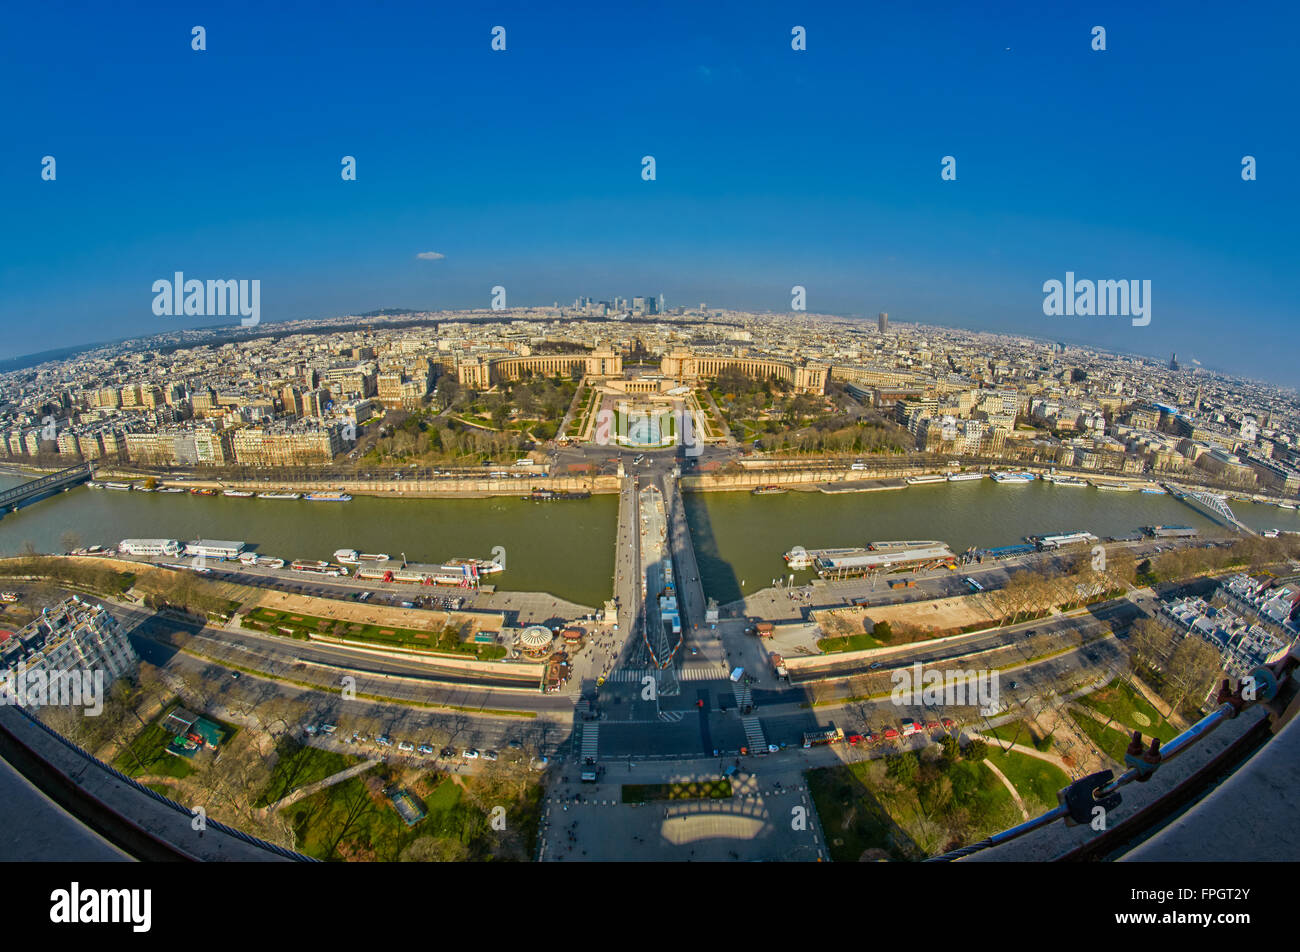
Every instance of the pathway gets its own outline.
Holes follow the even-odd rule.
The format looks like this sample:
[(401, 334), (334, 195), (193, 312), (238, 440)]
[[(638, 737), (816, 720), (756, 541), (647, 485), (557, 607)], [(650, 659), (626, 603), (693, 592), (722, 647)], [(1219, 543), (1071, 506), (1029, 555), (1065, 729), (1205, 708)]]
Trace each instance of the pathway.
[(382, 762), (376, 759), (371, 759), (346, 769), (317, 782), (298, 788), (280, 800), (264, 808), (266, 814), (271, 814), (291, 805), (297, 801), (336, 784), (343, 782), (365, 772)]
[(999, 780), (1006, 786), (1022, 815), (1023, 820), (1027, 821), (1030, 817), (1021, 797), (1015, 787), (1002, 771), (998, 768), (989, 760), (986, 759), (981, 762), (992, 771)]

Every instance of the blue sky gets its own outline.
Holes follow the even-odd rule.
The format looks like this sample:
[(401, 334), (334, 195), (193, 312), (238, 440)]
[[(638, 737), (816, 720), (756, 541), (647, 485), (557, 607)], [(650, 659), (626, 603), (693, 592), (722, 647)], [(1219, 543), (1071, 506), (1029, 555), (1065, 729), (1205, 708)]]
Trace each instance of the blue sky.
[[(1185, 3), (983, 4), (964, 10), (926, 4), (680, 3), (644, 5), (444, 4), (415, 3), (26, 5), (9, 10), (0, 41), (1, 147), (0, 357), (168, 329), (197, 319), (154, 317), (151, 283), (180, 269), (190, 278), (260, 278), (263, 320), (335, 315), (381, 307), (487, 307), (492, 285), (505, 285), (509, 304), (570, 303), (576, 295), (665, 294), (668, 302), (788, 310), (792, 284), (808, 287), (808, 309), (1021, 333), (1185, 360), (1294, 386), (1300, 154), (1294, 108), (1300, 15), (1285, 3), (1214, 7)], [(1152, 320), (1044, 316), (1042, 284), (1069, 271), (1083, 278), (1152, 280)], [(1257, 156), (1258, 181), (1241, 181), (1241, 157)], [(357, 157), (357, 182), (341, 181), (341, 156)], [(490, 50), (492, 26), (507, 27), (507, 52)], [(940, 158), (957, 158), (957, 181), (940, 181)], [(793, 25), (807, 27), (807, 52), (790, 50)], [(57, 158), (57, 181), (40, 180), (41, 156)], [(655, 155), (658, 180), (642, 182), (640, 158)], [(207, 28), (207, 51), (190, 50), (193, 25)], [(1092, 26), (1107, 28), (1107, 51), (1090, 49)]]

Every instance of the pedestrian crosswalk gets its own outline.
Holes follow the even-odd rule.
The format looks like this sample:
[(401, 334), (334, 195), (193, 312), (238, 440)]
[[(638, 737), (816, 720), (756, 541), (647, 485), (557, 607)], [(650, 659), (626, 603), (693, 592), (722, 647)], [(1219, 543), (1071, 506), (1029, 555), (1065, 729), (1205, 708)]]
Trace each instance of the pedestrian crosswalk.
[(681, 721), (684, 716), (684, 712), (680, 711), (659, 711), (658, 718), (663, 721), (675, 723)]
[(590, 722), (584, 725), (581, 740), (580, 754), (582, 763), (596, 762), (598, 750), (599, 724)]
[(740, 711), (745, 712), (748, 708), (752, 707), (752, 698), (750, 688), (733, 682), (732, 688)]
[(742, 716), (741, 721), (744, 728), (749, 748), (752, 753), (758, 753), (767, 752), (768, 744), (758, 717), (752, 716)]
[[(693, 667), (687, 666), (676, 669), (676, 673), (679, 681), (721, 681), (727, 679), (727, 675), (719, 669), (697, 666)], [(641, 683), (646, 676), (654, 677), (654, 672), (650, 669), (621, 669), (613, 672), (606, 678), (607, 682), (618, 683)]]

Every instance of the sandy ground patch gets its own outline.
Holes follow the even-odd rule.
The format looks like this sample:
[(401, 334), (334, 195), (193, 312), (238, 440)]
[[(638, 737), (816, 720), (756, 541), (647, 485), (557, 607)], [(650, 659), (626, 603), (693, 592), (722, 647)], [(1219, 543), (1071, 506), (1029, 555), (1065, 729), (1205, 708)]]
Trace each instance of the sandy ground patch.
[(479, 630), (499, 631), (505, 622), (502, 613), (487, 613), (447, 612), (400, 608), (345, 601), (268, 590), (261, 593), (256, 605), (263, 608), (346, 621), (355, 624), (422, 630), (438, 630), (450, 623), (466, 636), (471, 636)]

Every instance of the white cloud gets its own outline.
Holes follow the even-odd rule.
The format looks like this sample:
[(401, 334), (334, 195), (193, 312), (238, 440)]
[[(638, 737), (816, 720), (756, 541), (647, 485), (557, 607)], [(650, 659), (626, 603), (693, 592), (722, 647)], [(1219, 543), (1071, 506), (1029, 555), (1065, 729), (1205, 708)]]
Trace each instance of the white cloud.
[(442, 259), (446, 256), (437, 252), (429, 251), (418, 253), (416, 257), (422, 260), (438, 260)]

